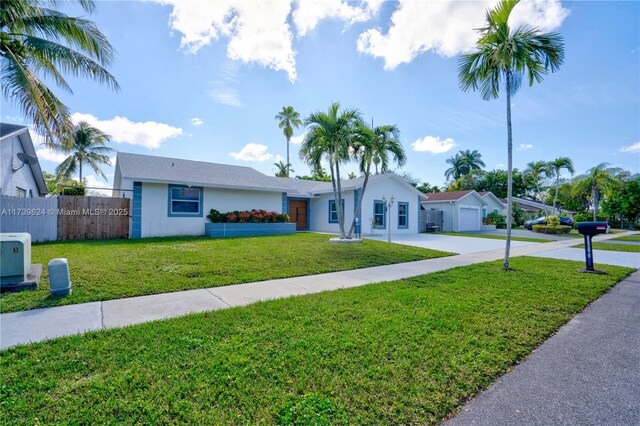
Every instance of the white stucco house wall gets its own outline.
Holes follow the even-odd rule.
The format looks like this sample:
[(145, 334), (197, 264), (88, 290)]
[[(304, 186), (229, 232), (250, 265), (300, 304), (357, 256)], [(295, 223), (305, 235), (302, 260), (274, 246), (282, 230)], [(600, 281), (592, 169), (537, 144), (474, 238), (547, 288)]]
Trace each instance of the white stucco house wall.
[(502, 215), (506, 215), (507, 204), (501, 200), (491, 192), (478, 192), (486, 202), (486, 206), (482, 210), (482, 217), (485, 217), (492, 212), (496, 212)]
[(483, 210), (488, 209), (488, 202), (479, 193), (474, 190), (456, 191), (436, 193), (429, 193), (427, 201), (422, 201), (423, 208), (427, 210), (439, 210), (443, 211), (443, 223), (442, 232), (451, 232), (478, 231), (482, 229), (482, 224)]
[[(334, 196), (331, 183), (268, 176), (248, 167), (119, 152), (115, 167), (113, 196), (132, 198), (132, 217), (130, 233), (132, 238), (190, 235), (203, 235), (209, 211), (215, 209), (221, 212), (258, 209), (288, 213), (299, 231), (339, 232)], [(420, 204), (425, 198), (423, 194), (394, 174), (372, 175), (364, 194), (360, 221), (362, 234), (389, 232), (393, 234), (419, 233)], [(358, 199), (362, 196), (363, 179), (343, 180), (342, 188), (345, 217), (345, 226), (348, 230), (354, 216)], [(392, 196), (395, 200), (390, 212), (385, 209), (381, 202), (384, 196), (388, 201)], [(375, 226), (370, 226), (375, 219)]]
[(24, 126), (4, 123), (0, 123), (0, 195), (23, 197), (42, 197), (48, 194), (47, 186), (38, 160), (33, 164), (26, 163), (18, 158), (18, 154), (24, 154), (36, 160), (37, 156), (28, 128)]

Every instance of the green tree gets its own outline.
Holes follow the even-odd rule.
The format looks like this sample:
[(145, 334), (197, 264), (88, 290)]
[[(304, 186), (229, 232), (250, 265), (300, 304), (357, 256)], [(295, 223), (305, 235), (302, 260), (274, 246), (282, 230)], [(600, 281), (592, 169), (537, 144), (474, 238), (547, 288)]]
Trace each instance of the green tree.
[(466, 175), (472, 171), (481, 169), (486, 164), (481, 160), (482, 155), (476, 150), (467, 150), (461, 151), (445, 161), (452, 166), (445, 171), (445, 177), (447, 180), (452, 179), (458, 179)]
[(273, 165), (276, 166), (277, 170), (275, 174), (276, 177), (288, 177), (288, 173), (291, 172), (295, 172), (295, 170), (291, 169), (290, 164), (286, 164), (281, 161), (281, 160)]
[(399, 138), (400, 133), (396, 125), (387, 125), (371, 127), (361, 122), (356, 125), (356, 131), (351, 148), (355, 159), (358, 163), (360, 172), (363, 174), (364, 178), (358, 203), (352, 223), (347, 234), (347, 238), (351, 238), (356, 225), (356, 218), (360, 218), (362, 204), (371, 172), (371, 164), (378, 159), (376, 165), (379, 166), (382, 173), (388, 173), (391, 159), (396, 163), (398, 167), (402, 167), (406, 162), (407, 157)]
[(305, 162), (313, 167), (320, 167), (321, 161), (325, 158), (329, 164), (329, 168), (336, 207), (341, 238), (346, 238), (344, 219), (344, 214), (342, 206), (342, 195), (340, 165), (350, 160), (350, 150), (355, 133), (356, 125), (362, 121), (359, 111), (355, 109), (341, 109), (340, 103), (332, 103), (326, 112), (313, 112), (303, 121), (309, 128), (299, 151), (300, 158)]
[(533, 162), (529, 162), (527, 165), (527, 168), (523, 171), (522, 176), (524, 180), (529, 179), (534, 189), (534, 201), (541, 201), (540, 195), (542, 191), (541, 187), (544, 182), (544, 180), (551, 177), (553, 172), (550, 167), (550, 164), (544, 161), (537, 161)]
[(422, 183), (415, 187), (421, 192), (424, 193), (437, 193), (441, 192), (441, 190), (437, 185), (433, 185), (433, 186), (426, 182)]
[[(55, 0), (5, 0), (0, 3), (0, 54), (2, 58), (2, 86), (4, 98), (18, 105), (27, 119), (32, 122), (36, 131), (44, 135), (47, 147), (56, 148), (60, 140), (69, 140), (73, 129), (68, 108), (40, 78), (54, 82), (64, 92), (73, 93), (62, 73), (91, 78), (115, 90), (119, 89), (117, 81), (105, 68), (110, 65), (114, 55), (113, 48), (94, 23), (84, 18), (72, 17), (50, 8), (61, 3)], [(75, 0), (89, 14), (96, 8), (93, 0)]]
[(510, 254), (512, 215), (512, 184), (513, 154), (511, 110), (511, 98), (519, 89), (523, 75), (527, 75), (530, 87), (535, 82), (540, 83), (549, 70), (555, 72), (564, 60), (564, 44), (561, 36), (555, 33), (543, 34), (536, 29), (527, 29), (522, 27), (512, 30), (508, 25), (509, 16), (520, 0), (501, 0), (496, 7), (487, 11), (485, 27), (478, 30), (479, 38), (476, 43), (476, 51), (462, 56), (459, 61), (459, 80), (462, 91), (479, 90), (485, 100), (498, 98), (503, 83), (505, 88), (507, 112), (507, 151), (508, 155), (507, 232), (503, 268), (508, 271)]
[(296, 112), (292, 106), (285, 106), (274, 118), (279, 121), (278, 126), (282, 129), (286, 139), (287, 147), (286, 177), (289, 177), (291, 173), (289, 152), (290, 140), (293, 135), (293, 127), (297, 128), (302, 125), (302, 121), (298, 112)]
[(597, 221), (597, 214), (602, 196), (608, 196), (613, 192), (620, 182), (616, 179), (616, 175), (620, 173), (622, 169), (616, 168), (611, 168), (608, 163), (602, 163), (590, 169), (586, 173), (575, 178), (575, 192), (585, 191), (589, 191), (589, 198), (593, 212), (593, 220)]
[(617, 216), (622, 219), (626, 219), (631, 224), (637, 223), (640, 218), (640, 175), (637, 174), (622, 181), (622, 187), (618, 190), (614, 191), (612, 195), (602, 202), (602, 210), (607, 214), (613, 216)]
[(89, 165), (95, 172), (106, 180), (106, 176), (100, 166), (104, 164), (110, 165), (111, 163), (109, 155), (115, 151), (104, 144), (109, 141), (110, 136), (85, 122), (81, 122), (74, 126), (72, 141), (63, 145), (71, 147), (66, 151), (71, 153), (56, 169), (56, 173), (63, 178), (68, 178), (78, 172), (78, 181), (83, 184), (83, 164)]
[(558, 196), (560, 181), (560, 175), (563, 170), (567, 170), (572, 176), (575, 172), (574, 167), (571, 159), (567, 157), (559, 157), (554, 160), (548, 163), (548, 164), (553, 176), (555, 176), (555, 197), (554, 195), (552, 214), (556, 214), (556, 207)]

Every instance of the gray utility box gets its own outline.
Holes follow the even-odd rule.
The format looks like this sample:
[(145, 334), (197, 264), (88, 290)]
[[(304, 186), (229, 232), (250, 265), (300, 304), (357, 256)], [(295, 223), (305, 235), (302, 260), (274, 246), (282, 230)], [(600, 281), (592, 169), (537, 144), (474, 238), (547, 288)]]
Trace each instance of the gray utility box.
[(26, 281), (31, 267), (31, 235), (28, 233), (2, 233), (0, 236), (0, 282), (2, 283)]

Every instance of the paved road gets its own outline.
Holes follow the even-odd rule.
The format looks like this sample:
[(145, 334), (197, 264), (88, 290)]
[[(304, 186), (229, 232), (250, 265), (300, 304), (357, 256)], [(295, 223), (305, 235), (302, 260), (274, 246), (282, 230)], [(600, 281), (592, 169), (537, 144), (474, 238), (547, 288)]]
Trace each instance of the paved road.
[(457, 416), (446, 422), (445, 426), (473, 425), (640, 425), (640, 272), (639, 270), (564, 326), (511, 372), (503, 376), (489, 388), (464, 406)]
[[(623, 252), (603, 250), (593, 250), (594, 267), (597, 269), (606, 269), (606, 265), (613, 265), (629, 267), (636, 269), (640, 268), (640, 253), (630, 252)], [(537, 257), (568, 260), (581, 261), (585, 261), (585, 253), (584, 248), (557, 248), (552, 250), (532, 254), (531, 256)]]

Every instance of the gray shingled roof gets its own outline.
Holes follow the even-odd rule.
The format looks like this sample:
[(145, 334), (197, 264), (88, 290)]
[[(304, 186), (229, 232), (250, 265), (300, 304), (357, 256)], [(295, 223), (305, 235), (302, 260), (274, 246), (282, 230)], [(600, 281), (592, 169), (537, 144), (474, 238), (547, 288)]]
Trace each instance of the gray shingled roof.
[(237, 188), (270, 191), (286, 191), (289, 186), (277, 184), (273, 179), (249, 167), (238, 166), (172, 158), (126, 153), (120, 152), (116, 155), (122, 178), (134, 180), (156, 182), (166, 182), (224, 188)]

